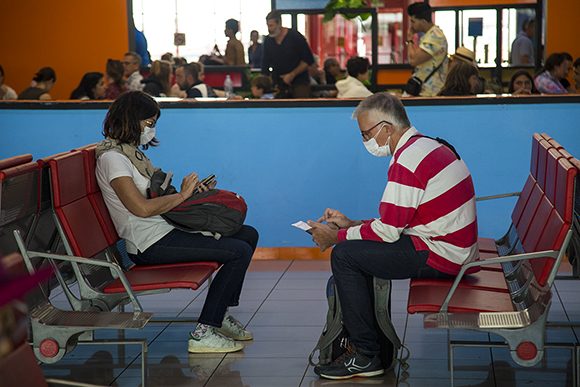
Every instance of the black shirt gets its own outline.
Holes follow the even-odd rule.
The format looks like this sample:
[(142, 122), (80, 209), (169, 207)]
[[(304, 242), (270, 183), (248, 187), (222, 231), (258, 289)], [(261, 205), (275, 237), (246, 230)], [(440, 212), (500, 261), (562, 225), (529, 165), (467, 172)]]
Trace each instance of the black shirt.
[[(312, 53), (304, 36), (294, 29), (289, 29), (281, 44), (277, 44), (274, 38), (268, 36), (265, 39), (263, 45), (262, 74), (270, 74), (269, 68), (272, 67), (272, 79), (275, 84), (281, 84), (280, 76), (288, 73), (295, 69), (302, 60), (310, 66), (314, 61)], [(294, 77), (292, 84), (309, 84), (309, 78), (307, 70)]]

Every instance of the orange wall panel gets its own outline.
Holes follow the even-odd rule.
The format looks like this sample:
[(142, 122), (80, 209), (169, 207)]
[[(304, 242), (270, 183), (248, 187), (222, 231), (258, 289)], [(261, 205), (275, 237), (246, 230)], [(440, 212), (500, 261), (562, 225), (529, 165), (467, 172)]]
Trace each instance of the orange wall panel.
[(546, 42), (545, 55), (546, 59), (552, 53), (565, 51), (571, 54), (573, 58), (580, 58), (580, 42), (578, 38), (578, 28), (576, 21), (580, 12), (580, 1), (576, 0), (547, 0), (546, 25)]
[(412, 73), (412, 69), (379, 69), (377, 75), (377, 85), (387, 85), (406, 84)]
[(51, 66), (56, 70), (57, 82), (50, 93), (54, 99), (67, 99), (85, 72), (94, 71), (105, 72), (107, 58), (121, 58), (128, 49), (128, 34), (126, 1), (120, 0), (81, 1), (75, 0), (42, 1), (34, 0), (1, 0), (0, 5), (0, 63), (4, 68), (6, 75), (5, 83), (15, 89), (17, 93), (28, 87), (37, 70), (45, 66)]

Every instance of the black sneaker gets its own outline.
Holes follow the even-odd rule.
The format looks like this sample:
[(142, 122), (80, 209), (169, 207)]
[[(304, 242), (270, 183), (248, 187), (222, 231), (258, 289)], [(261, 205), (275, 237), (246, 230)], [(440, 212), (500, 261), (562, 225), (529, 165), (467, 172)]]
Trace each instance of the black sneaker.
[(323, 378), (337, 380), (348, 379), (354, 377), (369, 377), (383, 375), (384, 373), (384, 369), (378, 356), (375, 356), (371, 359), (360, 353), (354, 352), (340, 363), (334, 363), (327, 366), (320, 366), (315, 372)]

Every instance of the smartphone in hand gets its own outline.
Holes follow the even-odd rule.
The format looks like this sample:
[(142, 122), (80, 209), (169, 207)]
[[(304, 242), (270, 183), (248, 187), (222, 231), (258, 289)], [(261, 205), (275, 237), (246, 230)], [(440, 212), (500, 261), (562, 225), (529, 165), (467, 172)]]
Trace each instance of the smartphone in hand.
[[(200, 181), (200, 184), (207, 186), (213, 182), (215, 180), (216, 176), (213, 174), (211, 174)], [(194, 190), (194, 193), (199, 193), (200, 191), (199, 187)]]

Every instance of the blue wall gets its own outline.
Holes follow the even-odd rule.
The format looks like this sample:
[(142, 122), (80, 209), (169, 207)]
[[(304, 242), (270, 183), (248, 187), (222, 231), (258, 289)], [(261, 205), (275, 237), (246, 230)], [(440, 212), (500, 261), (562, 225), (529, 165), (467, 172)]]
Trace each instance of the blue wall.
[[(352, 107), (325, 107), (265, 108), (165, 108), (157, 126), (161, 146), (148, 152), (155, 165), (174, 172), (174, 185), (179, 186), (181, 177), (193, 170), (203, 176), (214, 172), (218, 177), (219, 187), (236, 191), (245, 197), (249, 205), (248, 222), (257, 227), (261, 234), (260, 246), (312, 246), (310, 236), (289, 226), (297, 220), (316, 219), (327, 206), (340, 209), (352, 218), (369, 218), (377, 215), (378, 203), (385, 185), (388, 160), (371, 157), (363, 147), (355, 120), (351, 120)], [(580, 155), (580, 103), (557, 104), (413, 106), (407, 108), (412, 123), (425, 134), (445, 138), (455, 146), (472, 171), (478, 196), (521, 190), (529, 169), (531, 135), (535, 132), (547, 132), (573, 154)], [(100, 140), (100, 130), (106, 110), (18, 110), (0, 109), (0, 159), (27, 152), (38, 158)], [(515, 198), (478, 204), (480, 235), (499, 237), (507, 228)]]

